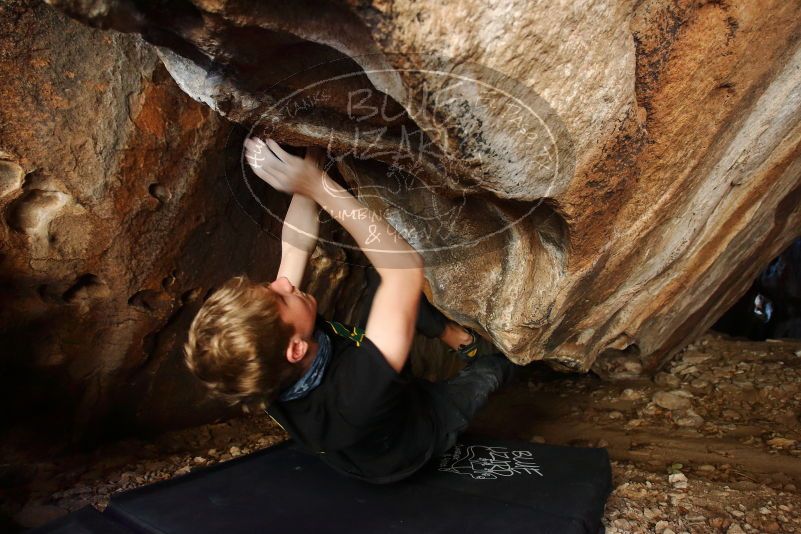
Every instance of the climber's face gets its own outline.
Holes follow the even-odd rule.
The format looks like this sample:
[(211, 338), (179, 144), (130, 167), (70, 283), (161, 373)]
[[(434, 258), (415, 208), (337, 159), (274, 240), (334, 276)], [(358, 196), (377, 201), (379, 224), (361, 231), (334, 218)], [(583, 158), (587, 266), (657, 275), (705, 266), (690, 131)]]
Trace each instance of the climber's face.
[(317, 309), (317, 302), (314, 297), (297, 289), (286, 277), (280, 277), (266, 287), (278, 296), (278, 311), (283, 322), (293, 328), (296, 335), (305, 340), (310, 339), (313, 333)]

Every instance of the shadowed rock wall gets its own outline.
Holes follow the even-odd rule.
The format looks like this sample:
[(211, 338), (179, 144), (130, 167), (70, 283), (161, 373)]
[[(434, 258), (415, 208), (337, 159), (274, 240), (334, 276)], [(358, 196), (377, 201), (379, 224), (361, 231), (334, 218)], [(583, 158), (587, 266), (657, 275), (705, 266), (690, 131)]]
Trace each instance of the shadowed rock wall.
[[(259, 281), (275, 275), (281, 247), (256, 206), (240, 203), (253, 199), (225, 177), (227, 141), (239, 146), (243, 135), (208, 107), (193, 100), (178, 88), (152, 49), (137, 36), (94, 30), (35, 0), (0, 3), (0, 271), (0, 328), (3, 332), (0, 353), (0, 385), (5, 425), (45, 414), (48, 430), (70, 430), (77, 437), (105, 426), (123, 432), (161, 429), (206, 422), (231, 414), (209, 399), (180, 363), (180, 351), (189, 324), (206, 294), (229, 277), (244, 271)], [(337, 289), (349, 270), (319, 250), (311, 269), (323, 312), (335, 308)], [(288, 205), (284, 194), (264, 197), (279, 211)]]
[[(183, 90), (226, 116), (249, 127), (259, 122), (280, 141), (327, 145), (336, 157), (359, 145), (358, 121), (384, 129), (372, 157), (342, 156), (337, 167), (353, 184), (365, 187), (388, 184), (388, 153), (405, 151), (403, 133), (417, 126), (430, 146), (412, 173), (429, 191), (371, 200), (389, 209), (395, 224), (419, 249), (441, 244), (448, 236), (425, 234), (419, 211), (395, 208), (424, 205), (442, 208), (463, 235), (486, 235), (503, 228), (489, 247), (427, 254), (427, 273), (435, 303), (452, 316), (477, 327), (516, 362), (544, 359), (564, 368), (634, 375), (659, 368), (674, 352), (705, 330), (747, 289), (755, 275), (800, 232), (801, 7), (795, 2), (624, 0), (493, 2), (458, 0), (423, 5), (405, 1), (294, 2), (192, 1), (170, 10), (124, 0), (50, 0), (53, 4), (91, 25), (138, 33), (159, 47), (160, 57)], [(543, 153), (535, 151), (524, 126), (506, 111), (510, 92), (533, 107), (552, 140)], [(331, 90), (306, 113), (282, 115), (274, 108), (296, 89), (327, 79)], [(369, 89), (361, 110), (387, 107), (388, 113), (354, 116), (351, 95)], [(449, 92), (446, 104), (418, 97), (423, 88)], [(442, 72), (461, 76), (462, 83), (443, 82)], [(551, 165), (557, 155), (562, 166), (555, 172)], [(463, 211), (451, 210), (460, 196)], [(341, 74), (362, 72), (361, 78)]]

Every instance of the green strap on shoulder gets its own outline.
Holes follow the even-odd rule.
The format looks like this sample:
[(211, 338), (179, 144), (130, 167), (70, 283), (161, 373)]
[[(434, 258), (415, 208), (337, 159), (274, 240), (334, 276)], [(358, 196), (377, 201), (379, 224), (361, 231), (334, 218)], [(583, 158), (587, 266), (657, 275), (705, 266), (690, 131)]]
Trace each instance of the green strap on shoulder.
[(354, 326), (350, 330), (347, 326), (335, 321), (326, 321), (331, 327), (334, 333), (340, 336), (355, 342), (356, 346), (359, 347), (365, 334), (363, 329)]

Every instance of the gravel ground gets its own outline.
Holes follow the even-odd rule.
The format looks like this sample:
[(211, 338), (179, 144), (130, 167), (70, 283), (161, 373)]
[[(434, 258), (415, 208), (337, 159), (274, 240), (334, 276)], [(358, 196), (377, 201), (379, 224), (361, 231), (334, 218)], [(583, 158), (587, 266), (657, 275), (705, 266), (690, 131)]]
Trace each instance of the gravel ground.
[[(607, 504), (604, 522), (610, 534), (649, 532), (668, 534), (686, 532), (801, 532), (801, 426), (801, 341), (748, 342), (710, 333), (688, 347), (652, 380), (637, 378), (638, 363), (623, 357), (604, 366), (604, 381), (592, 374), (567, 377), (539, 368), (521, 385), (497, 395), (471, 428), (492, 435), (568, 445), (606, 447), (612, 459), (614, 490)], [(515, 421), (509, 428), (504, 422)]]
[[(522, 381), (495, 396), (470, 429), (474, 433), (566, 445), (607, 447), (612, 459), (614, 488), (603, 519), (609, 533), (754, 532), (801, 532), (801, 431), (799, 397), (801, 390), (801, 342), (745, 342), (710, 333), (678, 355), (675, 360), (652, 380), (637, 378), (637, 363), (629, 360), (610, 361), (603, 367), (604, 381), (593, 375), (561, 375), (536, 364), (525, 368)], [(276, 444), (287, 437), (265, 414), (252, 414), (234, 420), (168, 433), (149, 441), (130, 439), (104, 445), (89, 453), (34, 454), (9, 439), (0, 444), (4, 462), (0, 466), (0, 531), (21, 531), (90, 504), (102, 510), (113, 493), (162, 480)]]

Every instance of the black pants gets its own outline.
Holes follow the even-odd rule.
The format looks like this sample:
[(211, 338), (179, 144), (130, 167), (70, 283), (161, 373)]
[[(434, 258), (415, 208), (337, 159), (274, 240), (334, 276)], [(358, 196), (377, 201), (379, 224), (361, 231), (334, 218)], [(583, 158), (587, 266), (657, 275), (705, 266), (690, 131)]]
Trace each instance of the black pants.
[[(436, 442), (433, 455), (439, 456), (455, 445), (458, 435), (464, 431), (478, 410), (486, 405), (489, 395), (510, 380), (515, 366), (501, 353), (478, 356), (451, 379), (434, 383), (420, 379), (421, 384), (431, 399), (436, 428)], [(425, 294), (421, 294), (416, 326), (417, 331), (429, 338), (438, 338), (445, 329), (448, 319), (429, 302)], [(378, 274), (371, 271), (368, 277), (367, 301), (362, 309), (369, 313), (372, 299), (380, 281)], [(362, 324), (367, 323), (365, 314)]]

